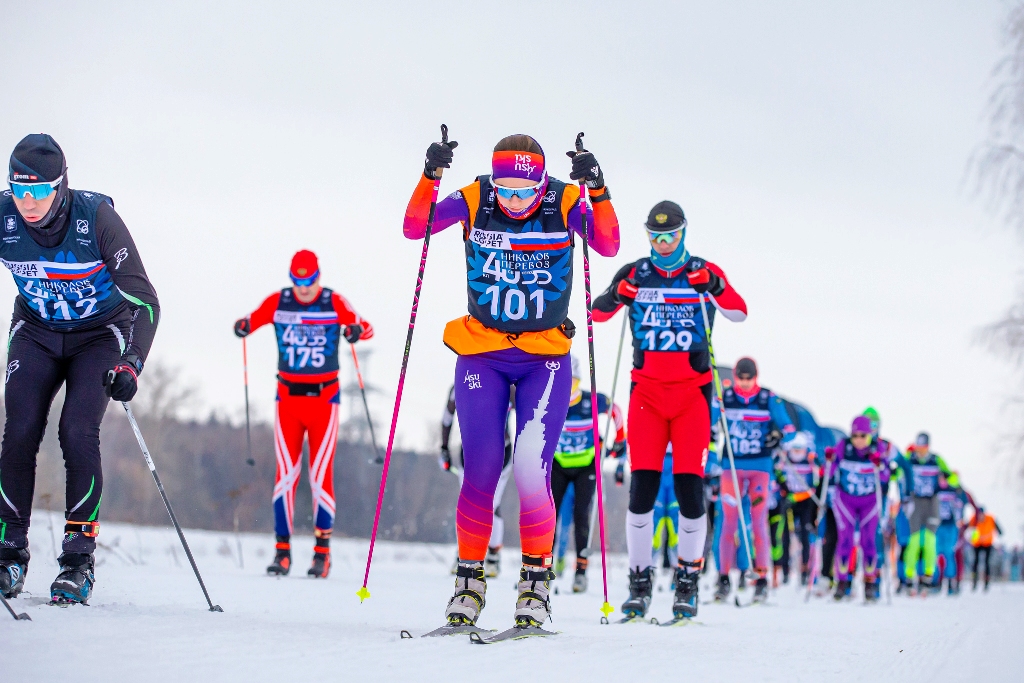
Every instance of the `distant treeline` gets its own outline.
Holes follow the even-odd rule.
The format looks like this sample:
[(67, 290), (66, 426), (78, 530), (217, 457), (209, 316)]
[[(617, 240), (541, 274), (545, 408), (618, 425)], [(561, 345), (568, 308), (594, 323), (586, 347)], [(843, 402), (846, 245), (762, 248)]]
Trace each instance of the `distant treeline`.
[[(186, 527), (231, 531), (237, 522), (240, 531), (273, 531), (272, 497), (275, 469), (273, 426), (262, 422), (252, 425), (252, 444), (255, 466), (247, 465), (246, 430), (212, 414), (206, 421), (184, 420), (174, 416), (174, 405), (160, 406), (140, 401), (135, 413), (179, 521)], [(458, 479), (438, 467), (437, 454), (394, 451), (379, 530), (381, 539), (402, 541), (453, 542)], [(170, 522), (129, 424), (119, 404), (111, 403), (101, 429), (104, 485), (101, 520), (164, 526)], [(371, 529), (382, 467), (369, 462), (375, 456), (371, 445), (359, 442), (339, 441), (335, 466), (336, 536), (368, 537)], [(64, 510), (64, 465), (56, 435), (61, 400), (57, 397), (38, 461), (35, 507)], [(624, 518), (628, 492), (605, 476), (609, 548), (625, 551)], [(296, 533), (312, 533), (312, 507), (305, 463), (296, 498)], [(501, 506), (506, 525), (505, 544), (518, 547), (518, 501), (513, 480), (509, 484)]]

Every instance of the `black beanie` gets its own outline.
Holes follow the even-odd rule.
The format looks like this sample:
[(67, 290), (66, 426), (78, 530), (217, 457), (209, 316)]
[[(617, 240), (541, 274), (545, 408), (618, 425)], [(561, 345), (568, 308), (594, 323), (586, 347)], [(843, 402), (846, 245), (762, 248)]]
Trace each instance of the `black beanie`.
[(26, 183), (51, 182), (65, 174), (66, 170), (65, 158), (62, 149), (52, 137), (46, 134), (30, 134), (21, 140), (11, 154), (8, 181)]
[(754, 360), (748, 357), (744, 357), (737, 361), (734, 371), (734, 376), (741, 379), (756, 378), (758, 374), (757, 366)]
[(647, 229), (653, 232), (669, 232), (686, 226), (686, 219), (682, 208), (677, 203), (666, 200), (658, 203), (650, 210), (646, 225)]

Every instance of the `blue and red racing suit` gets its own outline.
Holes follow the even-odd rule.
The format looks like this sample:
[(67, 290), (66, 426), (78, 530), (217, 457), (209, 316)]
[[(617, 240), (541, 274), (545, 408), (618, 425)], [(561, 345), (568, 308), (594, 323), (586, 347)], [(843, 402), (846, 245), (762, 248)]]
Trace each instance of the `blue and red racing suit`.
[(317, 545), (326, 546), (334, 525), (335, 507), (333, 469), (338, 427), (339, 389), (338, 383), (339, 347), (344, 326), (357, 324), (362, 326), (361, 340), (373, 338), (373, 327), (358, 315), (344, 297), (325, 287), (311, 303), (303, 304), (296, 300), (290, 287), (270, 296), (249, 316), (251, 332), (273, 322), (277, 338), (279, 355), (275, 424), (276, 479), (273, 499), (276, 535), (290, 536), (293, 529), (294, 497), (298, 485), (303, 436), (309, 437), (309, 469)]

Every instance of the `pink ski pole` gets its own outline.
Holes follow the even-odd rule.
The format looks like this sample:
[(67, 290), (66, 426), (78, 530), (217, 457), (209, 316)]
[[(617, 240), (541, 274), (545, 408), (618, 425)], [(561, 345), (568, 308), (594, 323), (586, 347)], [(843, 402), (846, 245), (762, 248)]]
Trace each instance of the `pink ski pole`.
[[(583, 248), (585, 291), (587, 319), (589, 363), (591, 394), (592, 418), (592, 431), (597, 454), (595, 458), (596, 482), (596, 491), (602, 563), (603, 596), (604, 602), (601, 608), (602, 615), (601, 622), (608, 623), (608, 615), (614, 611), (608, 600), (605, 517), (603, 504), (602, 461), (603, 450), (599, 447), (599, 419), (596, 378), (591, 290), (587, 228), (587, 190), (584, 178), (579, 181), (579, 208), (581, 219), (581, 232)], [(576, 154), (584, 152), (582, 140), (584, 133), (580, 132), (577, 137), (575, 143)]]
[[(394, 407), (388, 443), (384, 459), (375, 514), (363, 583), (357, 594), (361, 602), (370, 596), (367, 586), (385, 490), (407, 368), (411, 347), (429, 246), (431, 231), (435, 213), (441, 177), (443, 169), (439, 168), (433, 172), (436, 176), (433, 191), (414, 294), (409, 326)], [(441, 124), (442, 144), (447, 144), (453, 149), (457, 146), (457, 142), (448, 143), (448, 130), (446, 125)]]

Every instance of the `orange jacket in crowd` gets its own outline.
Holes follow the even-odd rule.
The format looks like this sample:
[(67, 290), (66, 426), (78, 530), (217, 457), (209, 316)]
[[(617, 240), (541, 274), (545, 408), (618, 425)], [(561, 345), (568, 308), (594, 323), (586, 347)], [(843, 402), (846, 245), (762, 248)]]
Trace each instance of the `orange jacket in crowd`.
[(995, 533), (1003, 534), (993, 516), (982, 512), (980, 514), (976, 512), (967, 527), (975, 529), (971, 537), (971, 544), (975, 547), (990, 547), (993, 542)]

